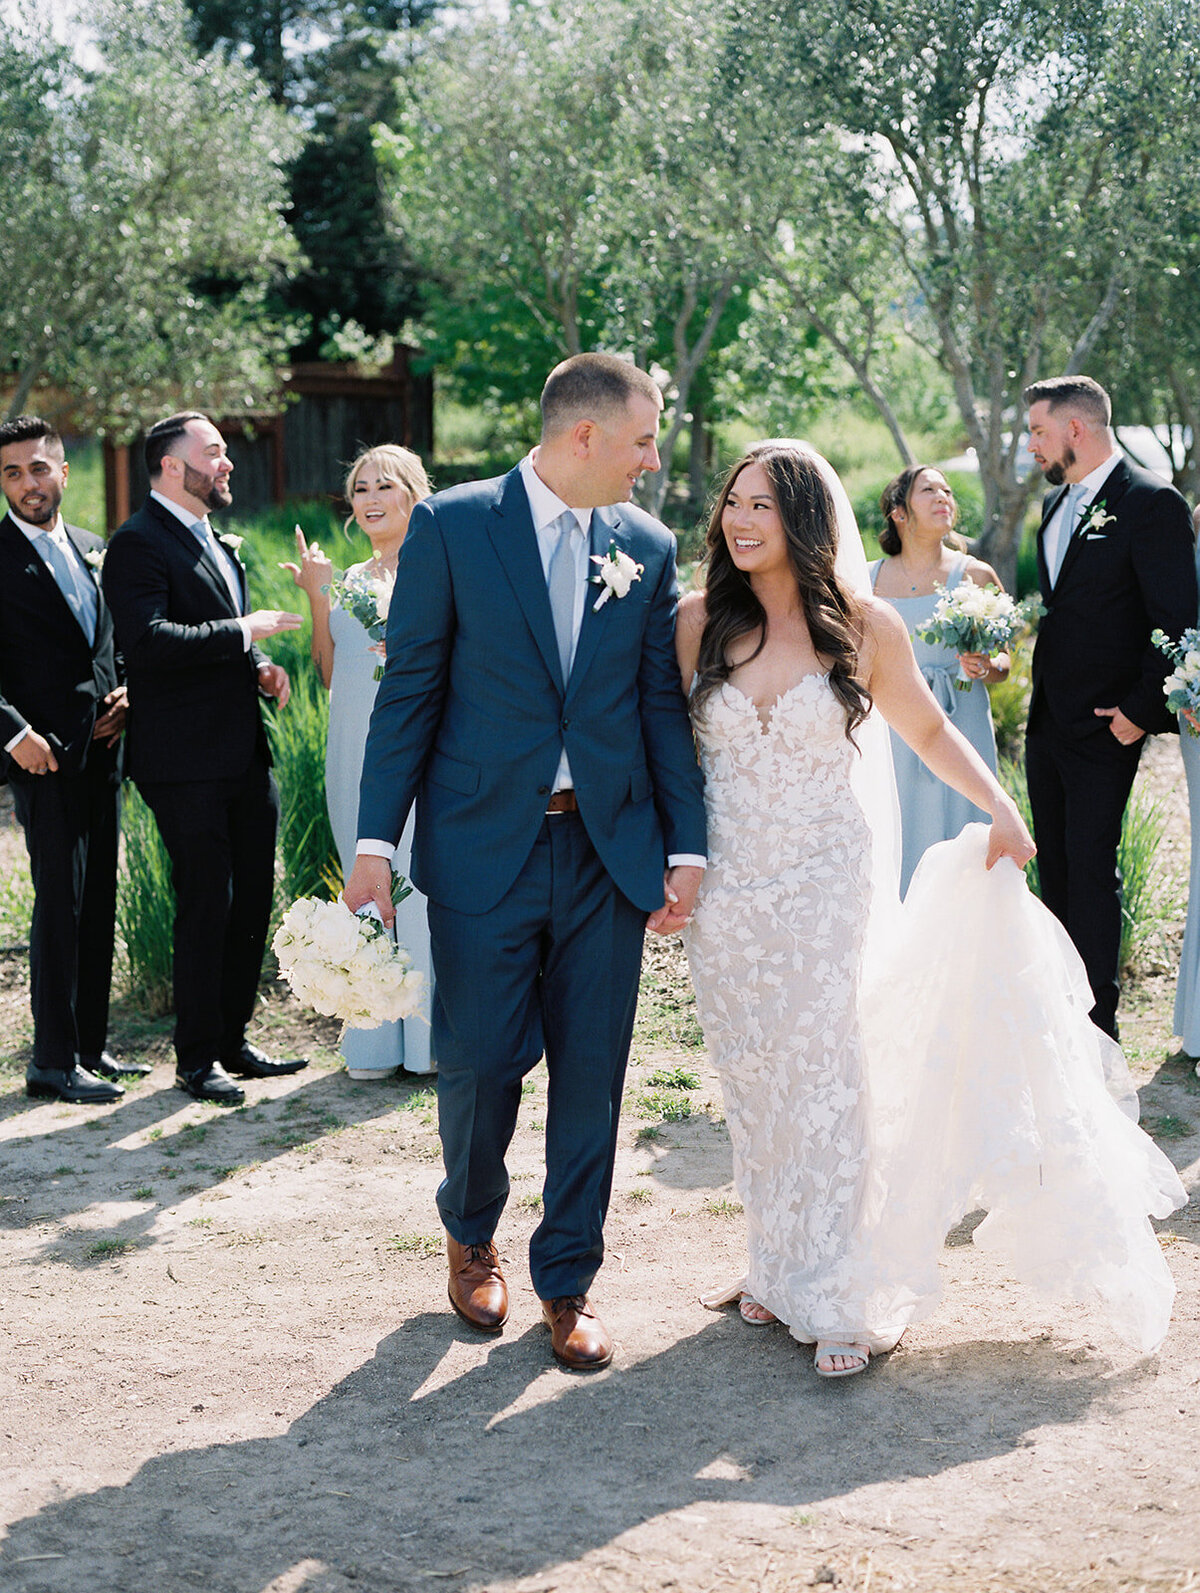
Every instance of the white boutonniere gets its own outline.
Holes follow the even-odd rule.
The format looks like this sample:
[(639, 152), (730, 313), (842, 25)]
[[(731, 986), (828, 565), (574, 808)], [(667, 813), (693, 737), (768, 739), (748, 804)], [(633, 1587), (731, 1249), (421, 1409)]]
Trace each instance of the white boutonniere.
[(244, 540), (242, 536), (230, 533), (226, 533), (219, 536), (218, 540), (236, 556)]
[(1105, 535), (1103, 528), (1110, 523), (1115, 523), (1115, 515), (1107, 513), (1103, 503), (1097, 503), (1091, 507), (1084, 525), (1085, 532), (1092, 537)]
[(84, 555), (85, 561), (96, 576), (100, 576), (107, 548), (88, 550)]
[(621, 600), (627, 595), (633, 583), (640, 580), (644, 567), (611, 541), (606, 555), (591, 555), (591, 561), (599, 566), (599, 573), (590, 577), (590, 584), (600, 585), (604, 588), (593, 605), (593, 611), (598, 611), (612, 595)]

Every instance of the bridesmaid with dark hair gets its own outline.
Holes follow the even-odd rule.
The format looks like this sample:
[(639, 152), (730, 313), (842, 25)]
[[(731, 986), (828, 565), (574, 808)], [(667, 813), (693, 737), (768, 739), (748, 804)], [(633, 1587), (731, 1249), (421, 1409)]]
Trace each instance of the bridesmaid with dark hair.
[[(930, 623), (938, 597), (935, 586), (951, 591), (963, 580), (1004, 589), (994, 569), (967, 553), (965, 541), (954, 530), (959, 511), (951, 488), (942, 472), (933, 467), (911, 466), (892, 479), (880, 498), (885, 526), (878, 543), (885, 556), (870, 566), (872, 590), (897, 611), (910, 635), (919, 668), (940, 706), (994, 773), (998, 763), (986, 684), (1005, 680), (1009, 671), (1009, 655), (956, 654), (950, 647), (921, 641), (916, 632)], [(902, 847), (901, 890), (906, 892), (915, 868), (929, 845), (957, 836), (967, 823), (984, 821), (986, 815), (933, 774), (897, 735), (891, 737), (901, 816)], [(959, 668), (971, 681), (969, 689), (958, 689)]]

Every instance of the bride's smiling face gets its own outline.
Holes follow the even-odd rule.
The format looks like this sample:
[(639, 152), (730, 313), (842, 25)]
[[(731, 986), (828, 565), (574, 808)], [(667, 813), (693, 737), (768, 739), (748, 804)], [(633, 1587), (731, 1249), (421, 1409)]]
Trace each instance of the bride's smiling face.
[(721, 528), (731, 557), (736, 567), (747, 575), (764, 574), (789, 566), (785, 532), (772, 486), (766, 470), (760, 464), (750, 464), (740, 471), (731, 486), (722, 511)]

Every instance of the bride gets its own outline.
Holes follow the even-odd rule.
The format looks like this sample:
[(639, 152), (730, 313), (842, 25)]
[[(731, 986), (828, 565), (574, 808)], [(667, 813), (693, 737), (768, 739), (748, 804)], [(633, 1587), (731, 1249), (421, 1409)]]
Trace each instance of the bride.
[[(1119, 1330), (1149, 1350), (1164, 1336), (1174, 1289), (1146, 1213), (1162, 1216), (1187, 1198), (1172, 1166), (1114, 1102), (1104, 1083), (1130, 1091), (1121, 1053), (1086, 1020), (1090, 998), (1078, 959), (1055, 922), (1028, 894), (1019, 870), (1035, 849), (1014, 804), (937, 706), (915, 664), (906, 631), (890, 606), (872, 597), (850, 504), (829, 465), (802, 445), (777, 441), (756, 446), (729, 472), (708, 528), (706, 590), (683, 598), (676, 645), (705, 769), (710, 862), (686, 941), (701, 1022), (722, 1085), (748, 1234), (749, 1275), (705, 1303), (739, 1299), (746, 1322), (783, 1321), (797, 1341), (815, 1344), (815, 1371), (828, 1378), (857, 1373), (938, 1302), (938, 1256), (947, 1227), (980, 1204), (990, 1211), (974, 1242), (1001, 1246), (1024, 1280), (1103, 1307)], [(929, 853), (902, 908), (895, 885), (895, 805), (886, 732), (873, 707), (940, 777), (992, 817)]]

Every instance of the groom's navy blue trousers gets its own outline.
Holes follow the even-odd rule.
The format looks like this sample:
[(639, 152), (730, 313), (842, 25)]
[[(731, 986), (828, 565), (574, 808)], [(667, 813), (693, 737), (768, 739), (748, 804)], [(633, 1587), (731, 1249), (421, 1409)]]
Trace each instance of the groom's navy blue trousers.
[(587, 1292), (603, 1258), (603, 1224), (611, 1188), (622, 1088), (632, 1033), (646, 916), (619, 891), (600, 862), (577, 813), (548, 815), (518, 879), (494, 910), (471, 916), (428, 902), (435, 984), (434, 1041), (438, 1062), (438, 1107), (446, 1175), (436, 1198), (446, 1230), (463, 1245), (491, 1240), (510, 1189), (504, 1158), (516, 1124), (523, 1079), (545, 1052), (549, 1077), (543, 1218), (530, 1243), (532, 1284), (541, 1300)]

